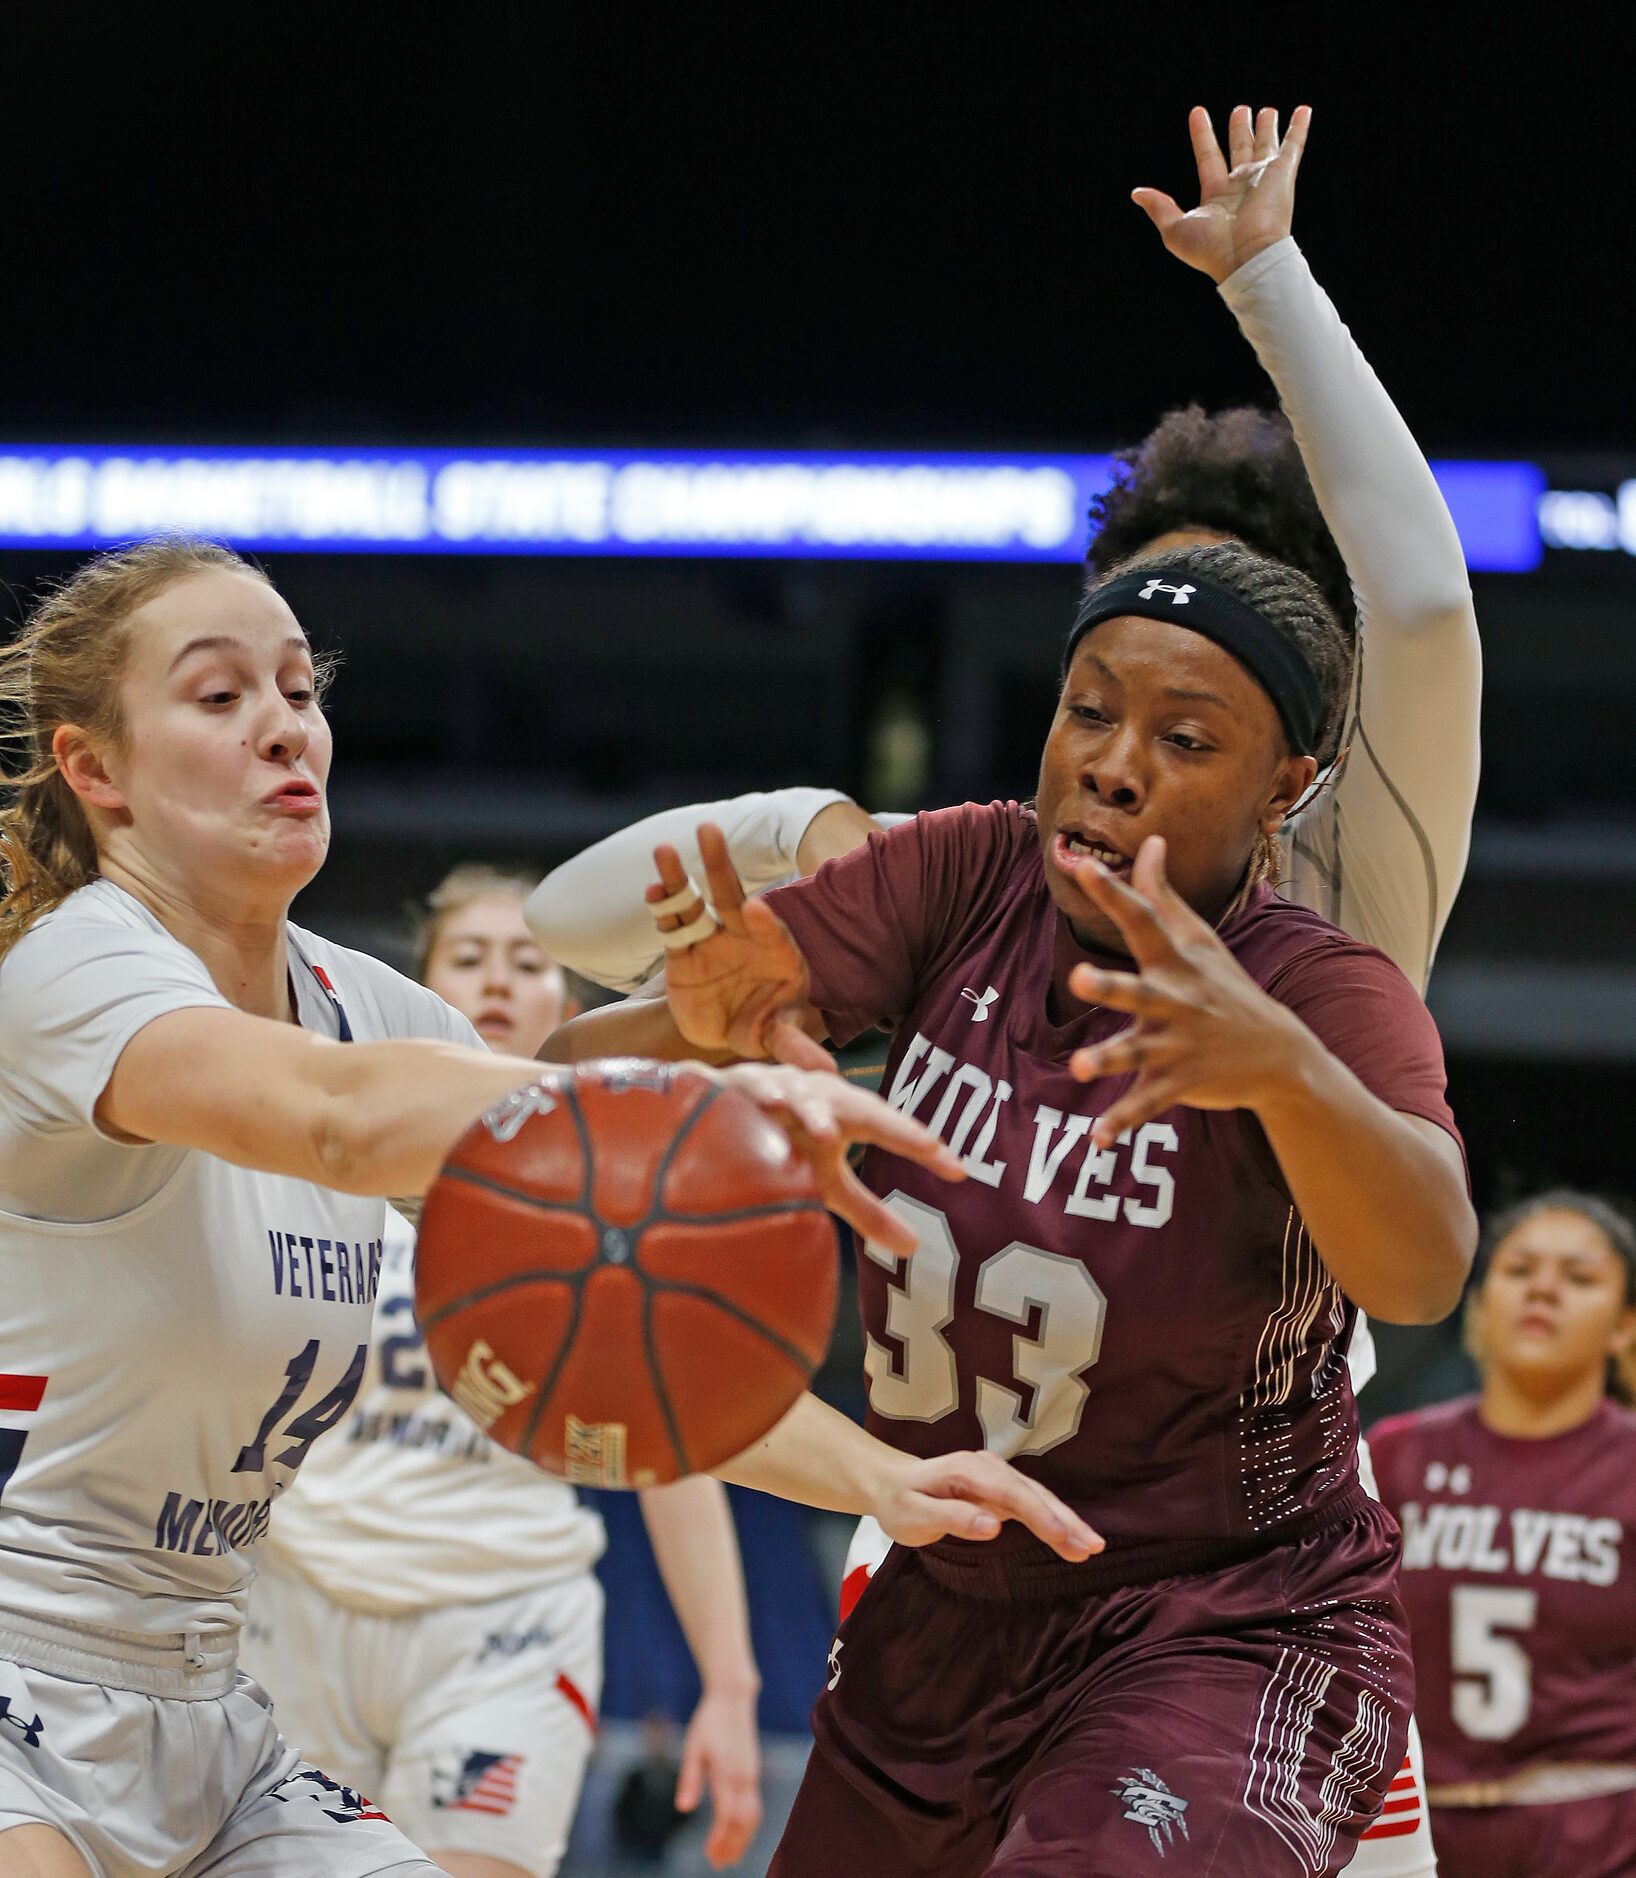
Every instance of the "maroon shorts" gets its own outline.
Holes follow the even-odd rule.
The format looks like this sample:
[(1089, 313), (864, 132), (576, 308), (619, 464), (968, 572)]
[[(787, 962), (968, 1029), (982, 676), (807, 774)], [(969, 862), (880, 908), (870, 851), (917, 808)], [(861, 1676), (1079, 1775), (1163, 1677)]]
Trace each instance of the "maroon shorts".
[(1442, 1878), (1629, 1878), (1636, 1873), (1636, 1790), (1556, 1804), (1477, 1808), (1431, 1808), (1431, 1826)]
[(831, 1661), (832, 1679), (814, 1709), (815, 1750), (769, 1878), (978, 1878), (1108, 1878), (1174, 1872), (1192, 1878), (1322, 1878), (1345, 1868), (1403, 1760), (1413, 1689), (1406, 1628), (1395, 1590), (1397, 1529), (1377, 1505), (1363, 1501), (1301, 1539), (1217, 1570), (1093, 1593), (1038, 1586), (1010, 1598), (995, 1581), (961, 1585), (940, 1558), (895, 1547), (840, 1632)]

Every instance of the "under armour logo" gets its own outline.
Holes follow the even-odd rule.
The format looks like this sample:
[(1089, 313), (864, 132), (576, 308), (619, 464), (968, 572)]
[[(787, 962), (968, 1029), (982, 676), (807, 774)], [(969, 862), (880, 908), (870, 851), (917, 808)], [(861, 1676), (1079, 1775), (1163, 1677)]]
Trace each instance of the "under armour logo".
[(1179, 586), (1172, 585), (1155, 577), (1147, 583), (1140, 592), (1139, 597), (1145, 600), (1153, 599), (1157, 593), (1163, 592), (1172, 595), (1172, 605), (1185, 605), (1189, 603), (1189, 597), (1198, 590), (1193, 583), (1185, 583)]
[(961, 996), (971, 1001), (975, 1007), (970, 1020), (974, 1023), (980, 1023), (988, 1020), (990, 1006), (996, 1001), (998, 994), (996, 988), (989, 986), (980, 996), (969, 989), (962, 987)]
[(833, 1642), (828, 1655), (828, 1667), (832, 1673), (826, 1687), (832, 1691), (837, 1685), (841, 1675), (840, 1654), (844, 1646), (844, 1640), (838, 1638)]
[(11, 1728), (20, 1733), (24, 1744), (29, 1747), (41, 1746), (41, 1736), (44, 1724), (41, 1716), (37, 1713), (31, 1721), (25, 1721), (21, 1714), (13, 1714), (10, 1697), (0, 1696), (0, 1724)]
[(1163, 1780), (1150, 1768), (1134, 1768), (1119, 1784), (1109, 1790), (1126, 1805), (1125, 1818), (1145, 1827), (1156, 1850), (1163, 1858), (1178, 1828), (1183, 1840), (1189, 1837), (1185, 1818), (1188, 1802), (1174, 1795)]

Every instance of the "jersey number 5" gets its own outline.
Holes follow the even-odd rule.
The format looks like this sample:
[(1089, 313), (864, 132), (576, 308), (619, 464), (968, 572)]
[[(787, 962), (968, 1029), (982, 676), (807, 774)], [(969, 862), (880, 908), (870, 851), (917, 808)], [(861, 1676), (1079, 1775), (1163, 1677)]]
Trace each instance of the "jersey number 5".
[[(976, 1271), (976, 1307), (1024, 1327), (1013, 1339), (1012, 1373), (1028, 1393), (981, 1377), (976, 1382), (976, 1410), (988, 1449), (1008, 1458), (1046, 1453), (1077, 1433), (1088, 1391), (1081, 1375), (1098, 1361), (1106, 1312), (1106, 1296), (1080, 1262), (1021, 1242), (1014, 1242), (987, 1258)], [(918, 1249), (906, 1262), (867, 1242), (866, 1255), (895, 1275), (902, 1268), (905, 1283), (889, 1289), (885, 1329), (899, 1353), (870, 1336), (865, 1358), (871, 1407), (891, 1419), (931, 1422), (956, 1410), (960, 1400), (955, 1352), (943, 1333), (954, 1316), (958, 1252), (944, 1212), (896, 1191), (886, 1203), (917, 1232)]]
[[(297, 1468), (314, 1440), (341, 1419), (356, 1396), (364, 1373), (367, 1345), (359, 1345), (343, 1379), (289, 1425), (285, 1432), (293, 1444), (274, 1457), (275, 1464)], [(286, 1366), (286, 1386), (265, 1415), (253, 1441), (241, 1449), (232, 1472), (262, 1472), (267, 1464), (266, 1448), (282, 1421), (292, 1411), (309, 1384), (319, 1355), (320, 1341), (312, 1338)]]
[(1455, 1722), (1469, 1738), (1487, 1741), (1509, 1740), (1527, 1721), (1531, 1705), (1531, 1662), (1523, 1647), (1502, 1632), (1530, 1630), (1536, 1619), (1537, 1593), (1530, 1589), (1460, 1585), (1451, 1590), (1451, 1666), (1453, 1674), (1451, 1709)]

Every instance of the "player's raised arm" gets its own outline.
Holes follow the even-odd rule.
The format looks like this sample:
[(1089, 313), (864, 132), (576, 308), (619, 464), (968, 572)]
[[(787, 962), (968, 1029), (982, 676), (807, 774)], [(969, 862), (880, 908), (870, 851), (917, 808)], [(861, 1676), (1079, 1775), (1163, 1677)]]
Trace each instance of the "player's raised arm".
[[(1166, 880), (1162, 838), (1144, 841), (1128, 884), (1088, 857), (1073, 864), (1079, 887), (1120, 929), (1137, 969), (1123, 974), (1081, 963), (1069, 983), (1088, 1002), (1132, 1014), (1133, 1023), (1111, 1040), (1077, 1052), (1071, 1068), (1080, 1081), (1127, 1074), (1135, 1078), (1127, 1092), (1097, 1119), (1092, 1139), (1105, 1149), (1173, 1106), (1250, 1111), (1260, 1121), (1300, 1215), (1331, 1275), (1355, 1304), (1392, 1322), (1437, 1322), (1457, 1304), (1475, 1248), (1476, 1228), (1457, 1142), (1436, 1120), (1390, 1107), (1287, 1005), (1254, 984), (1210, 925), (1183, 901)], [(1392, 968), (1376, 960), (1369, 1019), (1383, 1026), (1406, 1028), (1424, 1009)], [(1316, 954), (1301, 970), (1308, 983), (1332, 970), (1331, 962)], [(1397, 978), (1402, 994), (1394, 1001), (1379, 973)]]
[(1300, 108), (1280, 141), (1276, 111), (1233, 111), (1224, 157), (1207, 113), (1195, 108), (1189, 121), (1200, 186), (1200, 205), (1188, 212), (1156, 189), (1134, 191), (1172, 253), (1214, 280), (1280, 394), (1315, 495), (1353, 587), (1362, 652), (1360, 683), (1341, 745), (1348, 751), (1327, 791), (1294, 823), (1293, 894), (1388, 954), (1421, 990), (1466, 863), (1480, 764), (1481, 652), (1467, 569), (1457, 530), (1423, 452), (1313, 274), (1291, 233), (1297, 172), (1306, 144), (1311, 112)]
[(662, 811), (618, 830), (565, 861), (542, 879), (527, 900), (525, 913), (533, 932), (550, 955), (597, 983), (628, 994), (643, 984), (663, 960), (659, 937), (641, 896), (651, 878), (654, 849), (662, 844), (676, 849), (689, 873), (703, 874), (696, 833), (705, 822), (721, 828), (738, 875), (751, 894), (814, 870), (822, 861), (861, 842), (876, 822), (838, 790), (794, 787)]

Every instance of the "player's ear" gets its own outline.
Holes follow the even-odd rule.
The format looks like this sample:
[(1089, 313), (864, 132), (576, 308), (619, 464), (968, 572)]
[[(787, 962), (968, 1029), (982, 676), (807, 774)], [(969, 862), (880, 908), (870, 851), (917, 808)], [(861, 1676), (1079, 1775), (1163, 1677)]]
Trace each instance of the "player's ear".
[(1276, 835), (1283, 826), (1289, 814), (1308, 792), (1316, 778), (1318, 767), (1316, 759), (1310, 756), (1290, 756), (1281, 762), (1275, 774), (1262, 817), (1262, 829), (1268, 835)]
[(77, 725), (58, 725), (52, 737), (52, 750), (59, 772), (78, 798), (89, 806), (112, 811), (124, 810), (127, 801), (109, 774), (103, 753), (88, 731)]

